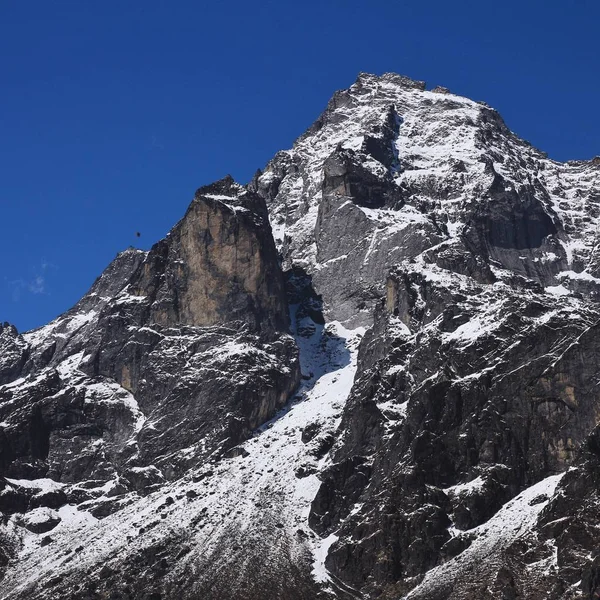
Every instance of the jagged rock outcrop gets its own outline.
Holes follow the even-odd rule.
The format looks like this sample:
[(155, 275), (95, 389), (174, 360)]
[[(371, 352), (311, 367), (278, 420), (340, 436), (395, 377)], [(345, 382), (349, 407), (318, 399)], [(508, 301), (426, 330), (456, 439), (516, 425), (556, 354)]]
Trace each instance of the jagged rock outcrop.
[(267, 209), (262, 199), (228, 178), (199, 189), (185, 215), (165, 239), (155, 246), (129, 283), (129, 293), (146, 300), (140, 300), (148, 314), (141, 316), (150, 322), (164, 326), (185, 325), (203, 327), (239, 321), (245, 322), (253, 332), (285, 331), (289, 325), (283, 276), (278, 265), (275, 247), (269, 232)]
[[(263, 201), (228, 178), (198, 191), (183, 220), (148, 253), (131, 250), (121, 253), (74, 308), (46, 327), (22, 336), (10, 325), (2, 326), (2, 378), (9, 383), (0, 388), (0, 473), (11, 480), (46, 478), (61, 483), (62, 504), (76, 503), (98, 517), (118, 509), (129, 492), (147, 493), (215, 453), (224, 453), (244, 439), (285, 404), (299, 382), (298, 352), (288, 332), (289, 322), (285, 288)], [(7, 514), (35, 507), (31, 495), (12, 482), (2, 493)], [(55, 497), (46, 496), (40, 506), (56, 504)]]
[(0, 598), (289, 599), (349, 599), (476, 600), (502, 598), (560, 599), (595, 598), (600, 592), (597, 550), (600, 404), (599, 283), (600, 170), (598, 160), (558, 163), (513, 134), (493, 108), (395, 74), (361, 74), (349, 89), (335, 93), (324, 112), (290, 150), (280, 152), (244, 187), (227, 178), (199, 190), (182, 220), (147, 253), (131, 249), (120, 254), (75, 307), (42, 329), (20, 334), (8, 323), (0, 327), (0, 543)]
[(371, 324), (374, 306), (383, 295), (387, 269), (445, 241), (445, 249), (462, 255), (455, 268), (462, 268), (463, 255), (521, 275), (546, 286), (562, 286), (596, 297), (595, 235), (598, 216), (597, 169), (593, 162), (557, 163), (510, 132), (497, 112), (484, 104), (437, 90), (425, 91), (424, 85), (390, 73), (380, 77), (362, 73), (352, 87), (336, 94), (321, 117), (287, 152), (279, 152), (250, 186), (266, 199), (285, 263), (307, 269), (324, 299), (328, 316), (352, 324)]
[[(356, 382), (342, 424), (343, 442), (313, 504), (312, 523), (324, 536), (334, 532), (341, 538), (331, 549), (327, 563), (332, 572), (357, 589), (391, 598), (408, 591), (416, 584), (415, 578), (463, 551), (473, 542), (475, 529), (490, 520), (517, 493), (549, 476), (569, 469), (600, 416), (600, 397), (596, 390), (598, 348), (597, 344), (598, 310), (577, 299), (551, 298), (537, 290), (514, 289), (501, 282), (483, 285), (431, 268), (431, 272), (397, 273), (389, 283), (388, 301), (378, 314), (375, 327), (363, 340)], [(428, 592), (413, 597), (432, 598)]]
[(12, 325), (6, 322), (0, 325), (0, 384), (7, 383), (17, 378), (21, 371), (27, 359), (27, 346), (23, 339), (19, 336), (16, 328)]

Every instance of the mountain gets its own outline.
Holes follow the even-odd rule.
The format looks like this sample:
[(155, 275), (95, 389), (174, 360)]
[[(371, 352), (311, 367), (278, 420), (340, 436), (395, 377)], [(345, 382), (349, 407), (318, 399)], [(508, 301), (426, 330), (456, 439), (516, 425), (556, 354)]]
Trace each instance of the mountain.
[(147, 253), (129, 248), (118, 256), (76, 306), (43, 328), (21, 334), (9, 323), (0, 327), (0, 598), (23, 599), (370, 599), (567, 599), (600, 597), (600, 562), (597, 549), (600, 519), (600, 329), (599, 282), (600, 159), (558, 163), (516, 136), (491, 107), (395, 74), (361, 74), (349, 89), (335, 93), (321, 117), (287, 151), (280, 152), (244, 187), (229, 177), (198, 190), (182, 221)]

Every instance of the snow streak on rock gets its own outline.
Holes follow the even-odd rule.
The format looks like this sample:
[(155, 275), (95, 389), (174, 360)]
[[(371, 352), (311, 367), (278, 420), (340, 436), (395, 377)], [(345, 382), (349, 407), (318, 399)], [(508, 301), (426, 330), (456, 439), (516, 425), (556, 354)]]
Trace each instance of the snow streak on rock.
[(501, 566), (502, 552), (522, 536), (529, 534), (539, 515), (547, 505), (563, 475), (553, 475), (528, 488), (501, 508), (491, 519), (481, 526), (461, 532), (461, 535), (468, 536), (473, 540), (469, 547), (458, 556), (440, 566), (429, 571), (422, 582), (410, 593), (402, 598), (406, 600), (428, 599), (434, 593), (438, 594), (442, 593), (451, 594), (456, 580), (467, 579), (476, 566), (485, 564), (491, 574)]

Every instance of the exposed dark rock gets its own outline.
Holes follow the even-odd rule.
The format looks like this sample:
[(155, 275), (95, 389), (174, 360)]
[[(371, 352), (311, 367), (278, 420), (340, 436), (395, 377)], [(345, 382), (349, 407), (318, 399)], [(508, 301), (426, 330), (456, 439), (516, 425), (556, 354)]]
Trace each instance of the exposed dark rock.
[(0, 385), (12, 381), (18, 377), (28, 356), (28, 346), (18, 332), (16, 328), (8, 323), (0, 323)]

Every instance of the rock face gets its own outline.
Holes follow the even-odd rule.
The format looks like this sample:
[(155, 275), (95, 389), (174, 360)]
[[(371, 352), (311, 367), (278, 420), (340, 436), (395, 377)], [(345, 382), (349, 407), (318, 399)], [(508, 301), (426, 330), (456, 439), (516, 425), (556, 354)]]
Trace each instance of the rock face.
[[(88, 293), (73, 309), (42, 329), (20, 336), (14, 327), (5, 324), (0, 332), (3, 348), (0, 371), (6, 384), (0, 389), (2, 430), (0, 441), (1, 475), (18, 480), (47, 478), (70, 486), (61, 492), (64, 502), (89, 500), (92, 515), (119, 508), (118, 501), (94, 502), (110, 489), (116, 499), (133, 490), (144, 494), (213, 454), (218, 456), (236, 445), (283, 406), (300, 381), (297, 348), (288, 332), (289, 320), (285, 288), (263, 201), (228, 178), (198, 191), (183, 220), (147, 254), (130, 249), (117, 257)], [(5, 491), (17, 508), (31, 505), (32, 499), (11, 484)]]
[(327, 316), (350, 324), (371, 325), (374, 307), (383, 295), (388, 268), (422, 254), (444, 241), (443, 252), (438, 250), (430, 257), (451, 270), (461, 270), (479, 261), (523, 276), (546, 286), (563, 286), (595, 297), (596, 260), (594, 251), (599, 213), (598, 170), (593, 161), (558, 164), (510, 132), (496, 111), (480, 103), (437, 90), (425, 91), (423, 84), (390, 73), (381, 77), (362, 73), (354, 85), (334, 96), (323, 114), (289, 151), (278, 153), (250, 185), (268, 202), (275, 237), (283, 251), (284, 265), (299, 265), (308, 271), (324, 299)]
[(244, 322), (254, 332), (286, 331), (289, 324), (283, 276), (278, 264), (273, 238), (268, 233), (268, 214), (264, 202), (228, 177), (221, 181), (199, 189), (184, 218), (176, 225), (167, 238), (153, 248), (142, 268), (137, 271), (129, 284), (132, 295), (146, 299), (144, 308), (150, 312), (143, 317), (163, 326), (184, 325), (203, 327), (238, 321)]
[[(556, 299), (535, 291), (514, 289), (501, 282), (482, 286), (462, 277), (432, 270), (431, 274), (399, 272), (389, 281), (390, 299), (378, 313), (376, 323), (362, 344), (356, 383), (348, 403), (342, 425), (344, 442), (338, 450), (312, 506), (311, 524), (325, 537), (334, 531), (340, 540), (332, 547), (326, 563), (332, 572), (357, 589), (364, 588), (366, 594), (393, 598), (408, 592), (415, 584), (415, 579), (470, 547), (490, 519), (520, 491), (568, 469), (596, 423), (600, 422), (600, 397), (595, 389), (597, 377), (597, 312), (578, 299)], [(485, 565), (470, 596), (460, 595), (458, 581), (440, 577), (439, 592), (430, 584), (410, 598), (485, 597), (490, 565)], [(466, 584), (472, 575), (458, 559)]]
[(119, 255), (77, 305), (44, 328), (22, 334), (8, 324), (0, 326), (0, 598), (97, 598), (291, 600), (368, 598), (420, 600), (568, 599), (600, 597), (600, 568), (596, 551), (600, 518), (600, 335), (598, 236), (600, 213), (600, 171), (598, 160), (557, 163), (512, 133), (491, 107), (395, 74), (362, 74), (350, 88), (335, 94), (322, 114), (290, 150), (281, 152), (245, 187), (228, 178), (199, 189), (183, 219), (147, 253), (130, 249)]

